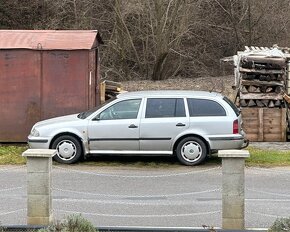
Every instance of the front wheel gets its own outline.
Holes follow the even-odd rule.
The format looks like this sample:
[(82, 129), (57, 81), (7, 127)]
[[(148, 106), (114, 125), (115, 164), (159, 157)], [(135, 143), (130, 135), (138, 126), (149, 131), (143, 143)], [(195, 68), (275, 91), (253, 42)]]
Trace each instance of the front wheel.
[(70, 164), (74, 163), (78, 161), (82, 155), (82, 148), (80, 142), (74, 137), (69, 135), (65, 135), (57, 138), (52, 144), (52, 149), (56, 149), (57, 150), (57, 154), (53, 157), (55, 161), (59, 162), (60, 163)]
[(183, 139), (179, 142), (177, 146), (176, 153), (177, 157), (181, 163), (187, 165), (191, 166), (199, 164), (204, 161), (207, 155), (207, 149), (205, 143), (200, 139), (196, 137), (188, 137)]

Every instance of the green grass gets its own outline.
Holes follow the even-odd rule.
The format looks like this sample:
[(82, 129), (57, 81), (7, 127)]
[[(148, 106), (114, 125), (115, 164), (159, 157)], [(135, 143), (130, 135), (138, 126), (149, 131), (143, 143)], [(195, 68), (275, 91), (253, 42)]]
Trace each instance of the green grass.
[[(118, 166), (137, 167), (164, 168), (168, 168), (181, 167), (176, 157), (134, 157), (112, 156), (104, 156), (102, 157), (92, 157), (82, 162), (77, 163), (76, 165), (103, 166)], [(261, 166), (265, 167), (286, 166), (290, 166), (290, 151), (286, 151), (266, 150), (255, 148), (250, 146), (246, 149), (250, 151), (250, 158), (246, 158), (246, 166)], [(22, 157), (22, 153), (29, 147), (22, 145), (0, 145), (0, 165), (15, 164), (26, 164), (26, 159)], [(205, 164), (221, 164), (221, 159), (215, 156), (207, 160)]]
[(23, 156), (22, 158), (22, 153), (29, 147), (22, 145), (22, 146), (0, 145), (0, 165), (15, 164), (25, 164), (26, 162), (26, 160)]
[(250, 157), (246, 159), (246, 165), (249, 166), (261, 166), (265, 167), (282, 166), (290, 166), (290, 151), (284, 151), (268, 150), (260, 149), (249, 146), (247, 149), (250, 153)]

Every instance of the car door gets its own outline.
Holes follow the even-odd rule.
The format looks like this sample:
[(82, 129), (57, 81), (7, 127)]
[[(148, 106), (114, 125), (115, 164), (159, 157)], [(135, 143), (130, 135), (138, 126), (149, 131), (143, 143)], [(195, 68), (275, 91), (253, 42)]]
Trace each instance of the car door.
[(141, 105), (142, 99), (132, 99), (128, 100), (123, 100), (116, 103), (112, 105), (105, 109), (89, 122), (88, 128), (88, 132), (89, 148), (91, 153), (127, 153), (131, 151), (139, 151), (139, 127), (140, 121), (139, 110)]
[(172, 144), (176, 137), (177, 136), (189, 127), (189, 119), (186, 115), (185, 106), (185, 102), (183, 98), (148, 98), (146, 102), (146, 108), (143, 114), (141, 119), (140, 130), (140, 150), (145, 152), (146, 151), (151, 151), (152, 154), (156, 153), (161, 154), (172, 154)]

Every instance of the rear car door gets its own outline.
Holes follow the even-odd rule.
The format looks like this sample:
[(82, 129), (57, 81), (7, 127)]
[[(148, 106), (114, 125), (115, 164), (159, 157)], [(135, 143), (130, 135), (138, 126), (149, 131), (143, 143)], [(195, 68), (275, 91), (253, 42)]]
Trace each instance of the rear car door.
[(176, 137), (177, 136), (189, 127), (189, 119), (186, 115), (185, 106), (185, 98), (147, 98), (146, 103), (146, 108), (141, 118), (140, 129), (140, 148), (141, 152), (152, 151), (152, 154), (156, 153), (161, 154), (172, 154), (172, 144)]

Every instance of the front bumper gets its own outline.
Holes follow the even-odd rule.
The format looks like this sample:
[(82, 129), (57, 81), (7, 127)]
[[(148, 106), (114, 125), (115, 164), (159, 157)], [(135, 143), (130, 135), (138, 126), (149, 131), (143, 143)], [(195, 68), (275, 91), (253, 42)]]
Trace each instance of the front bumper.
[(48, 138), (42, 137), (35, 137), (29, 136), (28, 139), (28, 144), (30, 148), (35, 149), (49, 149), (50, 140)]

